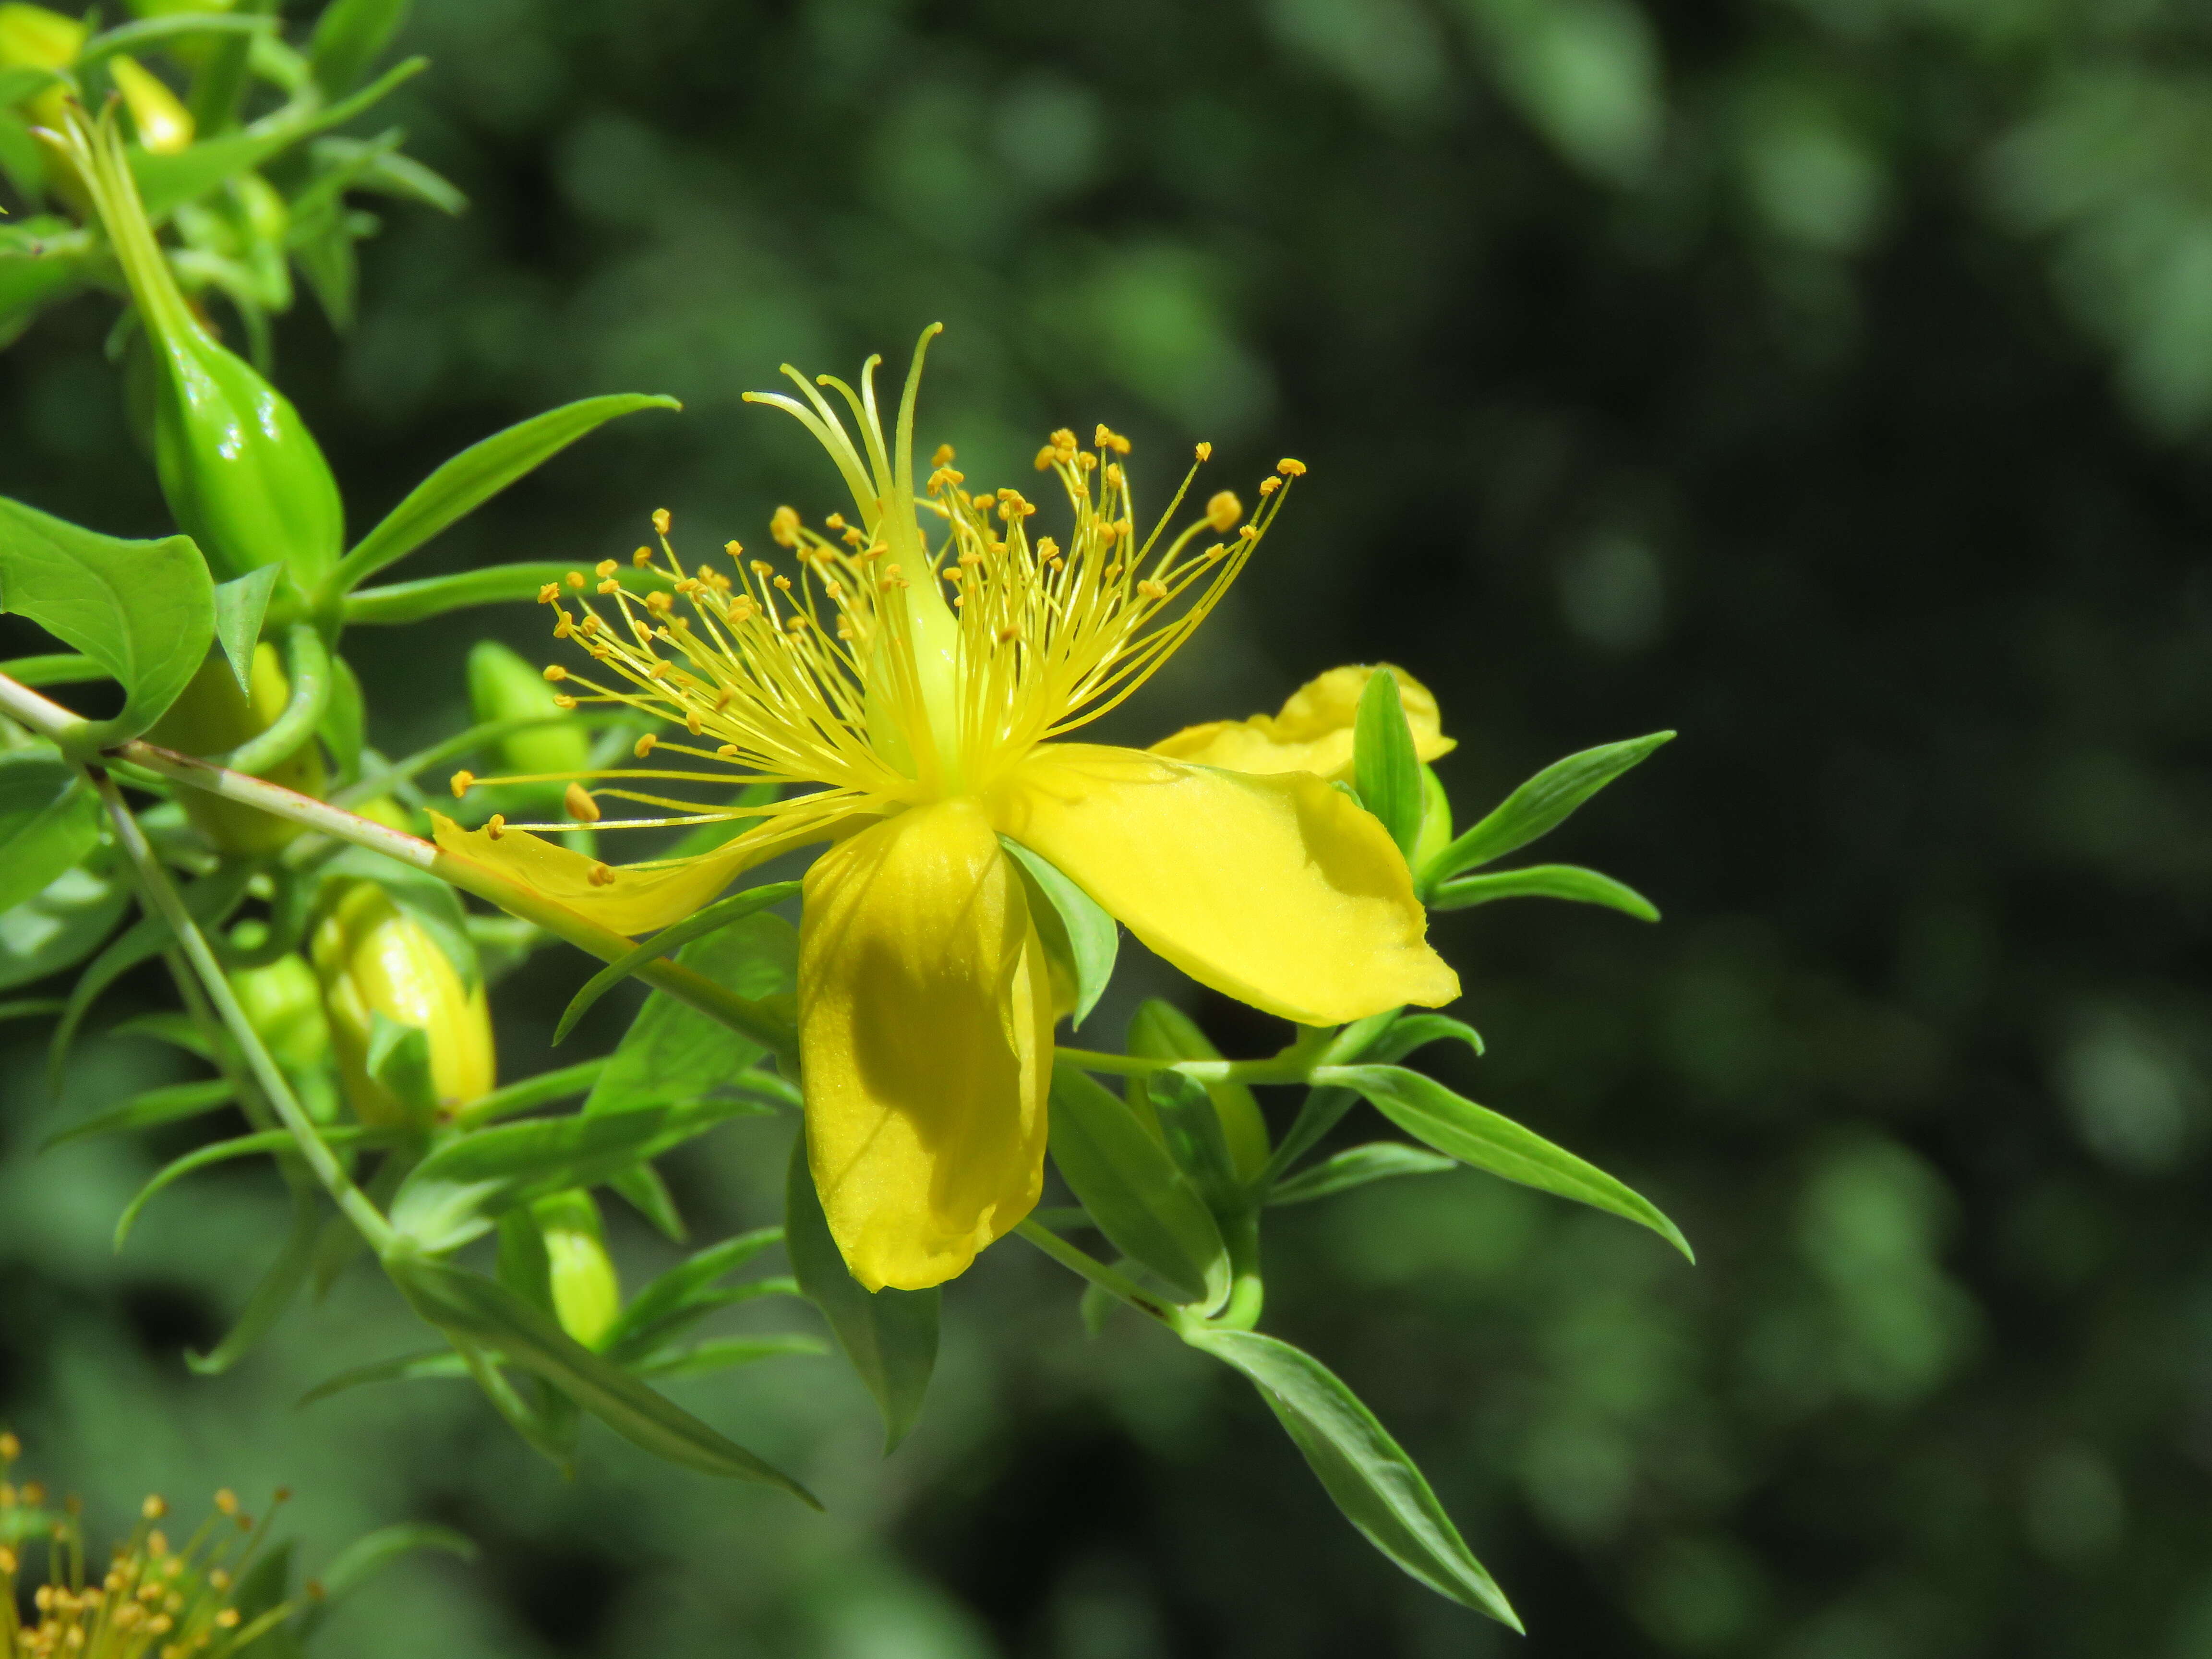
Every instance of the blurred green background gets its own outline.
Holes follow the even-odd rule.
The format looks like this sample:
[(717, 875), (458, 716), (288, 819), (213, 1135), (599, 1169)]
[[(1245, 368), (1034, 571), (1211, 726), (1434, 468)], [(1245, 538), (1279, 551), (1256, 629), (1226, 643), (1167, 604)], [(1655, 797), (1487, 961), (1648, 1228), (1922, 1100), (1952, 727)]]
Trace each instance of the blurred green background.
[[(1462, 748), (1441, 769), (1466, 817), (1566, 750), (1667, 726), (1685, 734), (1546, 846), (1651, 894), (1663, 927), (1551, 904), (1497, 905), (1438, 921), (1492, 1056), (1438, 1063), (1447, 1079), (1616, 1170), (1668, 1208), (1702, 1251), (1693, 1271), (1638, 1230), (1468, 1173), (1383, 1184), (1273, 1220), (1268, 1323), (1335, 1364), (1413, 1449), (1529, 1623), (1528, 1653), (1858, 1659), (2212, 1655), (2212, 1285), (2205, 925), (2212, 890), (2212, 21), (2182, 0), (1133, 0), (1109, 9), (859, 0), (421, 0), (401, 45), (436, 61), (398, 100), (412, 149), (469, 191), (462, 218), (398, 207), (366, 251), (362, 319), (346, 340), (304, 305), (279, 329), (279, 374), (330, 450), (360, 528), (463, 443), (552, 402), (607, 390), (672, 392), (688, 409), (612, 427), (444, 538), (406, 575), (513, 558), (621, 556), (664, 504), (696, 545), (759, 535), (779, 501), (831, 510), (833, 477), (792, 423), (738, 403), (786, 361), (840, 371), (943, 319), (921, 422), (979, 483), (1020, 483), (1044, 430), (1103, 420), (1137, 438), (1137, 478), (1161, 501), (1195, 438), (1239, 488), (1287, 453), (1313, 469), (1233, 600), (1113, 729), (1126, 739), (1267, 707), (1320, 668), (1387, 657), (1435, 687)], [(118, 1519), (141, 1489), (292, 1485), (311, 1558), (384, 1521), (445, 1519), (483, 1541), (483, 1562), (410, 1565), (335, 1620), (326, 1653), (872, 1659), (1509, 1654), (1521, 1642), (1402, 1580), (1344, 1527), (1256, 1401), (1225, 1372), (1131, 1322), (1084, 1340), (1066, 1277), (1016, 1243), (993, 1249), (948, 1299), (947, 1354), (920, 1431), (888, 1463), (859, 1386), (818, 1360), (677, 1387), (684, 1401), (815, 1485), (829, 1516), (658, 1466), (597, 1430), (566, 1486), (459, 1383), (362, 1391), (301, 1413), (290, 1402), (328, 1370), (418, 1344), (387, 1289), (362, 1276), (226, 1379), (193, 1380), (179, 1359), (232, 1316), (279, 1224), (275, 1176), (232, 1165), (162, 1199), (119, 1257), (106, 1235), (135, 1182), (189, 1141), (33, 1151), (50, 1127), (172, 1063), (147, 1043), (92, 1044), (58, 1103), (21, 1040), (0, 1059), (0, 1404), (44, 1474)], [(122, 534), (167, 529), (100, 346), (113, 308), (80, 301), (0, 356), (0, 491)], [(465, 722), (465, 647), (487, 632), (542, 655), (542, 612), (520, 607), (349, 638), (391, 752)], [(730, 1128), (672, 1173), (704, 1231), (774, 1219), (785, 1129)], [(499, 992), (508, 1077), (549, 1064), (543, 1040), (581, 963), (548, 954)], [(1255, 1052), (1277, 1032), (1196, 998), (1218, 1038)], [(635, 1276), (666, 1253), (625, 1217), (617, 1245)]]

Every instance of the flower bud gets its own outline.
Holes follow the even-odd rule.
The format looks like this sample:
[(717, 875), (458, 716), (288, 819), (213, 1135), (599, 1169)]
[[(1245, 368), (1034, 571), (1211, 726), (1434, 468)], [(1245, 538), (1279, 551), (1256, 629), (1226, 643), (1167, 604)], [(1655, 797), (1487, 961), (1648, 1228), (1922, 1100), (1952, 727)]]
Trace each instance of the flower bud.
[[(81, 21), (33, 3), (0, 3), (0, 69), (30, 68), (61, 71), (75, 64), (88, 31)], [(26, 109), (36, 124), (58, 130), (64, 121), (68, 88), (52, 83), (27, 101)]]
[(588, 1191), (571, 1190), (535, 1201), (531, 1207), (546, 1249), (548, 1279), (554, 1310), (562, 1328), (579, 1343), (597, 1348), (622, 1312), (622, 1296), (618, 1277), (604, 1243), (599, 1211)]
[(232, 973), (231, 982), (249, 1024), (274, 1058), (289, 1068), (302, 1070), (319, 1065), (330, 1054), (331, 1034), (317, 978), (305, 960), (295, 953), (289, 953), (265, 965)]
[(560, 716), (562, 722), (512, 734), (498, 741), (498, 751), (506, 768), (518, 774), (535, 775), (582, 771), (589, 765), (589, 744), (585, 729), (567, 719), (554, 701), (556, 692), (539, 671), (517, 653), (497, 641), (480, 641), (471, 650), (468, 661), (469, 689), (475, 717), (480, 723)]
[(153, 154), (175, 154), (190, 148), (195, 133), (191, 114), (165, 83), (126, 53), (114, 53), (108, 60), (108, 70), (130, 112), (143, 148)]
[(291, 404), (247, 363), (217, 343), (187, 304), (149, 223), (114, 129), (74, 120), (72, 154), (85, 179), (146, 331), (156, 368), (154, 429), (156, 470), (165, 498), (180, 526), (195, 539), (218, 580), (234, 579), (271, 562), (281, 563), (300, 592), (313, 593), (336, 563), (343, 541), (343, 511), (337, 486), (318, 445)]
[(444, 1115), (489, 1091), (495, 1081), (493, 1037), (483, 988), (470, 990), (431, 933), (374, 882), (357, 879), (339, 885), (314, 929), (311, 946), (346, 1099), (362, 1122), (379, 1127), (406, 1123), (416, 1116), (416, 1108), (370, 1073), (369, 1060), (376, 1014), (425, 1034), (435, 1109)]
[[(154, 744), (202, 757), (229, 750), (266, 730), (286, 708), (290, 689), (276, 648), (265, 641), (256, 647), (249, 693), (241, 693), (228, 659), (222, 652), (211, 652), (186, 688), (148, 734)], [(183, 791), (181, 805), (189, 820), (221, 851), (263, 854), (287, 845), (301, 833), (299, 826), (243, 804), (223, 799), (201, 790)], [(265, 774), (267, 781), (306, 794), (319, 796), (328, 780), (319, 746), (313, 741)]]

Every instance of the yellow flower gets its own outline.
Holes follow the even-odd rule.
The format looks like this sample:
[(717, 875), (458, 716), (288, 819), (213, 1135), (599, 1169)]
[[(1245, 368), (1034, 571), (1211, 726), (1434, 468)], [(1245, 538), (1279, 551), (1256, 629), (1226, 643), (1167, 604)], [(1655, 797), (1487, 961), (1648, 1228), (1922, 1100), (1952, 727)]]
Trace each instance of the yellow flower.
[(1419, 758), (1431, 763), (1456, 747), (1455, 740), (1442, 736), (1438, 708), (1432, 693), (1404, 671), (1389, 665), (1342, 666), (1328, 672), (1299, 688), (1274, 715), (1256, 714), (1243, 721), (1217, 721), (1188, 727), (1152, 745), (1149, 752), (1206, 765), (1251, 773), (1309, 772), (1332, 781), (1349, 781), (1352, 774), (1355, 720), (1361, 696), (1371, 675), (1386, 668), (1395, 676)]
[[(1284, 461), (1252, 522), (1224, 491), (1181, 533), (1138, 535), (1121, 438), (1101, 426), (1089, 451), (1062, 430), (1037, 455), (1073, 514), (1066, 545), (1029, 532), (1036, 507), (1013, 489), (969, 494), (947, 447), (917, 489), (912, 459), (915, 398), (930, 331), (922, 337), (887, 442), (868, 364), (859, 390), (823, 376), (850, 410), (859, 441), (828, 398), (787, 368), (804, 397), (755, 394), (799, 419), (837, 462), (858, 513), (815, 529), (783, 507), (770, 526), (793, 568), (787, 574), (729, 544), (730, 574), (678, 561), (658, 514), (661, 559), (642, 548), (633, 562), (672, 580), (688, 617), (665, 592), (631, 593), (611, 561), (540, 595), (604, 674), (596, 679), (547, 670), (568, 699), (623, 702), (684, 726), (687, 738), (638, 745), (731, 766), (732, 779), (821, 786), (755, 811), (764, 822), (710, 854), (612, 869), (506, 824), (469, 834), (441, 819), (437, 840), (628, 934), (658, 927), (697, 908), (744, 868), (803, 842), (834, 842), (805, 877), (799, 975), (799, 1030), (810, 1163), (834, 1237), (860, 1283), (918, 1289), (951, 1278), (1029, 1212), (1040, 1192), (1054, 1012), (1044, 951), (1003, 837), (1048, 860), (1155, 951), (1200, 981), (1271, 1013), (1317, 1026), (1457, 996), (1456, 975), (1429, 947), (1407, 866), (1379, 822), (1316, 775), (1237, 772), (1164, 755), (1061, 740), (1127, 697), (1195, 629), (1249, 558), (1301, 464)], [(692, 820), (730, 814), (617, 787), (599, 791)], [(618, 780), (696, 778), (695, 771), (632, 769)]]

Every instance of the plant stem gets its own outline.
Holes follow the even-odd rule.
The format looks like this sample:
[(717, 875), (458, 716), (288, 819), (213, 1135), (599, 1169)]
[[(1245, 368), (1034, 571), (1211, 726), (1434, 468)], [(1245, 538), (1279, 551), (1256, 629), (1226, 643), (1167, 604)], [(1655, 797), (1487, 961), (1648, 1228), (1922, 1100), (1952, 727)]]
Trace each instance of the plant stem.
[(165, 918), (198, 978), (203, 991), (236, 1043), (262, 1095), (288, 1131), (310, 1170), (369, 1243), (381, 1254), (397, 1237), (388, 1222), (356, 1188), (317, 1132), (241, 1007), (214, 952), (160, 864), (137, 820), (104, 769), (94, 767), (87, 769), (137, 875), (146, 902)]
[(1181, 1311), (1146, 1291), (1132, 1279), (1066, 1242), (1033, 1218), (1026, 1218), (1014, 1229), (1018, 1235), (1063, 1266), (1139, 1311), (1179, 1331), (1186, 1317)]

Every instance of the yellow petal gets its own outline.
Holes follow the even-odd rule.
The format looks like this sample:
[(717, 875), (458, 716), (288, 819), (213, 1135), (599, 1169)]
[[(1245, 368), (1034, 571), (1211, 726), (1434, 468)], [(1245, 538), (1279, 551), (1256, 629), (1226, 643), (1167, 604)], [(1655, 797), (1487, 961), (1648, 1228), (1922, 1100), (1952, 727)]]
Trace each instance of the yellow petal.
[(1456, 974), (1425, 943), (1425, 912), (1414, 896), (1406, 862), (1379, 822), (1334, 787), (1303, 771), (1265, 777), (1185, 763), (1141, 751), (1069, 744), (1037, 749), (992, 796), (999, 830), (1049, 860), (1155, 951), (1197, 980), (1261, 1010), (1316, 1026), (1342, 1023), (1405, 1004), (1439, 1006), (1460, 994)]
[(978, 803), (959, 799), (905, 811), (825, 852), (806, 875), (799, 969), (799, 1035), (810, 1164), (830, 1225), (853, 1275), (868, 1288), (924, 1288), (955, 1276), (1030, 1211), (1041, 1193), (1051, 1050), (1051, 995), (1043, 957), (1018, 879)]
[(738, 873), (798, 845), (833, 837), (854, 822), (850, 817), (773, 818), (708, 853), (677, 864), (611, 867), (520, 829), (465, 830), (451, 819), (432, 811), (434, 841), (443, 851), (473, 860), (619, 933), (634, 936), (667, 927), (711, 902)]
[(1442, 736), (1438, 708), (1432, 693), (1401, 669), (1379, 665), (1341, 666), (1329, 671), (1300, 688), (1274, 715), (1257, 714), (1244, 721), (1218, 721), (1188, 727), (1152, 746), (1151, 752), (1200, 764), (1261, 775), (1303, 771), (1327, 779), (1351, 779), (1353, 763), (1353, 734), (1358, 702), (1369, 679), (1380, 667), (1389, 667), (1398, 678), (1401, 700), (1420, 759), (1429, 763), (1452, 750), (1456, 741)]

